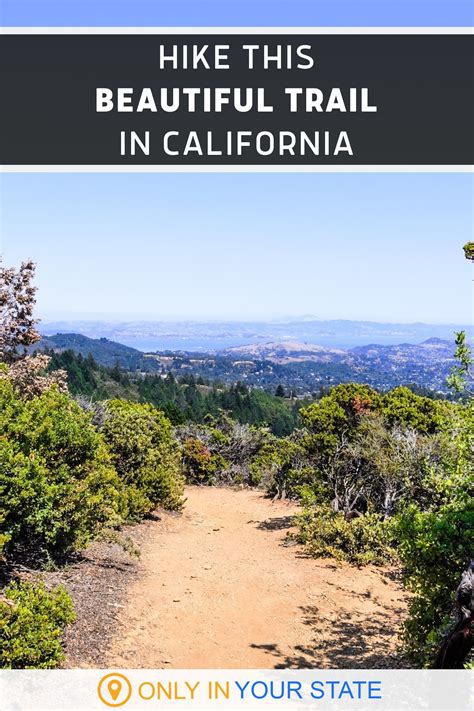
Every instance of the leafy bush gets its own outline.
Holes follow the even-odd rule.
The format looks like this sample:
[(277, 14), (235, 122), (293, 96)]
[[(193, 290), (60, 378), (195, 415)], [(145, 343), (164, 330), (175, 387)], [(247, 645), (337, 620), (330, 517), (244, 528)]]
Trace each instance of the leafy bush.
[(184, 481), (181, 470), (178, 444), (173, 435), (171, 423), (162, 413), (149, 405), (116, 400), (112, 400), (107, 405), (102, 431), (112, 457), (117, 473), (127, 488), (129, 511), (129, 517), (138, 518), (159, 505), (171, 510), (179, 510), (184, 502), (182, 498)]
[(474, 540), (474, 502), (467, 499), (463, 502), (453, 502), (441, 507), (435, 512), (422, 512), (414, 505), (407, 508), (404, 514), (399, 519), (397, 528), (400, 538), (399, 551), (405, 566), (405, 575), (407, 587), (415, 593), (409, 604), (409, 616), (404, 626), (403, 639), (408, 656), (419, 665), (426, 666), (432, 662), (443, 635), (451, 621), (454, 592), (459, 582), (461, 573), (472, 553), (472, 540)]
[(472, 474), (472, 458), (474, 439), (474, 407), (472, 403), (464, 411), (464, 425), (458, 433), (453, 458), (445, 462), (441, 472), (434, 472), (425, 485), (431, 489), (431, 503), (425, 511), (418, 504), (409, 504), (397, 518), (395, 525), (399, 554), (403, 562), (407, 587), (415, 593), (409, 604), (409, 617), (405, 624), (403, 639), (407, 653), (414, 662), (423, 666), (429, 666), (442, 637), (451, 620), (454, 594), (462, 573), (473, 554), (472, 543), (474, 539), (474, 484)]
[(207, 446), (200, 440), (196, 438), (187, 438), (183, 444), (183, 450), (182, 454), (184, 471), (187, 481), (194, 484), (206, 484), (211, 485), (217, 482), (216, 474), (220, 471), (224, 470), (228, 468), (228, 464), (224, 458), (218, 454), (213, 454)]
[(56, 667), (63, 659), (61, 637), (65, 626), (74, 621), (75, 616), (71, 599), (64, 588), (60, 587), (48, 592), (44, 585), (22, 582), (11, 584), (4, 592), (4, 597), (13, 604), (9, 604), (0, 598), (0, 668), (43, 669)]
[(343, 514), (334, 512), (327, 506), (319, 506), (315, 508), (307, 505), (299, 518), (300, 532), (300, 539), (305, 545), (309, 554), (318, 557), (330, 557), (359, 565), (373, 564), (379, 565), (389, 560), (393, 553), (390, 544), (390, 529), (388, 524), (375, 514), (364, 514), (351, 520), (346, 520)]
[(184, 466), (190, 481), (201, 483), (256, 486), (261, 480), (257, 471), (252, 465), (267, 440), (272, 437), (267, 429), (261, 429), (234, 421), (225, 413), (221, 413), (217, 423), (213, 418), (209, 418), (210, 425), (188, 423), (177, 428), (176, 434), (182, 446)]
[(399, 386), (386, 393), (383, 397), (381, 410), (388, 426), (398, 425), (411, 428), (423, 435), (433, 434), (443, 429), (447, 418), (455, 409), (455, 405), (442, 400), (435, 400), (415, 394), (408, 387)]
[(41, 549), (55, 557), (84, 547), (106, 526), (114, 526), (121, 520), (123, 487), (113, 468), (102, 438), (92, 425), (90, 418), (68, 395), (61, 393), (54, 387), (29, 400), (18, 397), (8, 381), (0, 381), (0, 533), (9, 547), (18, 544)]
[(309, 451), (314, 453), (322, 463), (336, 450), (342, 435), (348, 436), (355, 431), (361, 416), (380, 409), (381, 395), (368, 386), (348, 383), (333, 387), (328, 394), (319, 401), (301, 410), (301, 416), (307, 432), (305, 444)]
[(298, 439), (298, 433), (288, 438), (277, 438), (270, 435), (263, 444), (251, 463), (252, 483), (262, 483), (271, 497), (284, 499), (289, 498), (294, 499), (301, 498), (303, 489), (321, 493), (322, 482), (318, 474), (310, 464), (306, 451)]

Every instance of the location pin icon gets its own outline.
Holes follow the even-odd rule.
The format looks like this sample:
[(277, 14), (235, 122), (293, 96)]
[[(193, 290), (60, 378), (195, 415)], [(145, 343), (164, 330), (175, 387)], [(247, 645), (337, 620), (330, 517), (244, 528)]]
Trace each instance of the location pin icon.
[(108, 688), (110, 695), (113, 700), (113, 701), (117, 701), (117, 699), (121, 691), (122, 687), (122, 683), (121, 681), (117, 679), (112, 679), (108, 684)]

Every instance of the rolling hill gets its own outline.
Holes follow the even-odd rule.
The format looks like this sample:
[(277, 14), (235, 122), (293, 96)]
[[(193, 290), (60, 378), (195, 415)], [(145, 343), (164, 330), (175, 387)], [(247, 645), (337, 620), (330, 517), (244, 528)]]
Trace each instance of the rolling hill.
[(396, 345), (369, 344), (348, 349), (334, 348), (294, 341), (275, 341), (246, 345), (205, 353), (194, 353), (183, 351), (168, 351), (153, 353), (144, 353), (138, 350), (104, 338), (93, 339), (83, 335), (69, 333), (44, 336), (34, 349), (48, 349), (59, 352), (69, 349), (86, 356), (90, 353), (99, 364), (109, 367), (119, 364), (123, 369), (134, 372), (166, 374), (170, 371), (179, 376), (194, 376), (229, 384), (241, 381), (251, 386), (272, 391), (279, 383), (299, 396), (310, 395), (328, 386), (343, 382), (365, 382), (383, 391), (402, 384), (410, 385), (440, 393), (447, 392), (446, 379), (454, 363), (454, 343), (438, 338), (430, 338), (419, 344), (404, 343)]
[(92, 338), (76, 333), (60, 333), (50, 336), (43, 335), (41, 340), (33, 346), (32, 351), (45, 350), (52, 350), (56, 352), (71, 350), (84, 356), (92, 355), (96, 362), (103, 366), (110, 367), (119, 364), (123, 369), (132, 371), (139, 370), (146, 372), (155, 372), (160, 369), (154, 360), (149, 358), (142, 352), (134, 348), (103, 338)]

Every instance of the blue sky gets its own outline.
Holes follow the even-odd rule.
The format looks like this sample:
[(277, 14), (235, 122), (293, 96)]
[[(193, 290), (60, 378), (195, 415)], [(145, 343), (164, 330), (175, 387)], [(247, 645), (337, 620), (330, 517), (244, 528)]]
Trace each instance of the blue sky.
[(321, 318), (339, 318), (410, 322), (471, 323), (471, 271), (460, 247), (473, 236), (473, 176), (465, 174), (8, 174), (1, 176), (1, 223), (2, 250), (9, 265), (31, 256), (38, 262), (39, 312), (44, 317), (91, 317), (99, 315), (162, 318), (269, 318), (287, 315), (313, 314)]
[(227, 25), (250, 26), (378, 26), (469, 26), (473, 24), (473, 0), (0, 0), (0, 20), (3, 25), (41, 25), (46, 26), (63, 25), (104, 25), (115, 26), (154, 25), (223, 26)]

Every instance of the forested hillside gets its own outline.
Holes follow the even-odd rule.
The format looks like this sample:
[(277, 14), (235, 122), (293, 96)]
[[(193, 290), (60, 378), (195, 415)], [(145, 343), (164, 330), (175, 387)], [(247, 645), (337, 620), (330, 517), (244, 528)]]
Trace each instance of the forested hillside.
[(164, 376), (129, 372), (117, 365), (109, 368), (99, 365), (91, 355), (84, 357), (68, 350), (60, 352), (47, 352), (50, 359), (49, 371), (64, 370), (67, 374), (69, 389), (73, 395), (87, 397), (97, 401), (118, 397), (136, 402), (146, 402), (162, 410), (175, 426), (188, 421), (201, 423), (220, 416), (221, 411), (225, 411), (238, 422), (269, 427), (275, 435), (288, 435), (295, 427), (298, 421), (298, 412), (303, 402), (273, 395), (262, 390), (252, 389), (242, 383), (226, 386), (187, 374), (176, 379), (171, 372)]
[(99, 364), (110, 368), (117, 365), (124, 369), (132, 371), (138, 370), (142, 372), (155, 372), (161, 370), (160, 365), (140, 351), (105, 338), (90, 338), (78, 333), (59, 333), (52, 336), (44, 336), (29, 347), (33, 351), (54, 351), (59, 353), (68, 350), (85, 357), (90, 356)]

